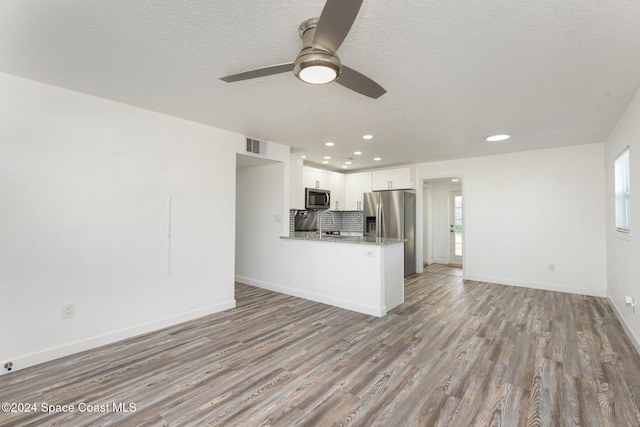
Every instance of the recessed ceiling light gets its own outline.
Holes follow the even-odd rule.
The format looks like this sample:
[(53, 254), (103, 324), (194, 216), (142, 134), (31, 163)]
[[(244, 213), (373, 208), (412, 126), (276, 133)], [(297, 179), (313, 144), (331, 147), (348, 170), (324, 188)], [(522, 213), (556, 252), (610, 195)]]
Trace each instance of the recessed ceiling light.
[(323, 158), (326, 160), (330, 160), (332, 158), (329, 156), (324, 156)]
[(450, 181), (452, 182), (459, 182), (459, 179), (455, 178)]
[(301, 155), (302, 160), (303, 159), (306, 159), (306, 155)]
[(360, 155), (363, 153), (360, 151), (356, 151), (352, 154), (356, 155)]
[(351, 165), (352, 163), (352, 161), (347, 161), (346, 160), (345, 165)]
[(380, 161), (382, 159), (380, 157), (376, 157), (372, 160), (376, 161)]
[(327, 142), (326, 141), (325, 146), (331, 147), (335, 145), (333, 142)]
[(328, 162), (330, 161), (325, 160), (321, 163), (326, 164), (330, 163)]
[(346, 165), (342, 165), (341, 167), (346, 169), (348, 166)]
[(510, 138), (510, 135), (506, 134), (495, 134), (497, 135), (493, 135), (486, 137), (486, 141), (493, 142), (501, 141), (506, 140)]
[(363, 139), (368, 140), (369, 140), (373, 138), (373, 135), (367, 134), (368, 135), (363, 135)]

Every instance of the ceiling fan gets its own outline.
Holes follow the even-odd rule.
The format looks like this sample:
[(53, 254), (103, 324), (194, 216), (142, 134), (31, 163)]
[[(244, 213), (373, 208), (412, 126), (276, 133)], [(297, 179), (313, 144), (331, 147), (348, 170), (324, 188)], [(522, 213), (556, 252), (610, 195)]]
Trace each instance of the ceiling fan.
[(377, 99), (387, 91), (374, 81), (355, 70), (342, 64), (336, 52), (346, 37), (359, 11), (363, 0), (327, 0), (320, 17), (306, 20), (299, 27), (299, 34), (303, 41), (303, 47), (294, 62), (268, 66), (220, 78), (226, 82), (233, 82), (267, 76), (292, 71), (300, 80), (312, 84), (322, 84), (335, 82), (347, 88), (369, 97)]

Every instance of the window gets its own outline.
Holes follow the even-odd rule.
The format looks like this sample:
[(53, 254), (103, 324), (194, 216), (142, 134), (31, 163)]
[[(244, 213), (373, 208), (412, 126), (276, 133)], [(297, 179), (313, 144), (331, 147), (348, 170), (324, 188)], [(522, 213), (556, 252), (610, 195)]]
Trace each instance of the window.
[(629, 158), (629, 149), (628, 147), (615, 159), (615, 210), (616, 230), (623, 233), (630, 234), (630, 181)]
[(454, 195), (454, 216), (453, 220), (454, 226), (454, 256), (462, 256), (462, 195)]

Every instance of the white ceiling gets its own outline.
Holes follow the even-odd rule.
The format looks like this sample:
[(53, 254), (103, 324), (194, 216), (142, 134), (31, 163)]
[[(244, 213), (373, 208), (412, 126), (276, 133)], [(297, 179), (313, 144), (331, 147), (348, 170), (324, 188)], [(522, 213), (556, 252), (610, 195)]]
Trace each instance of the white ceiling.
[[(351, 170), (390, 165), (433, 161), (604, 141), (640, 85), (640, 2), (636, 0), (520, 0), (450, 1), (366, 0), (345, 42), (338, 51), (342, 62), (374, 79), (389, 92), (375, 101), (337, 85), (307, 86), (288, 73), (235, 83), (221, 82), (218, 77), (262, 66), (293, 61), (301, 46), (297, 27), (304, 19), (320, 15), (324, 0), (289, 1), (133, 0), (1, 0), (0, 5), (0, 71), (292, 146), (317, 164), (323, 154), (332, 156), (330, 167), (339, 168), (347, 157), (355, 157)], [(483, 137), (495, 133), (511, 133), (509, 142), (487, 143)], [(364, 133), (374, 134), (372, 142), (361, 140)], [(326, 148), (324, 142), (335, 141), (336, 147)], [(373, 156), (382, 156), (382, 162), (373, 162)], [(356, 149), (364, 152), (359, 157), (352, 154)]]

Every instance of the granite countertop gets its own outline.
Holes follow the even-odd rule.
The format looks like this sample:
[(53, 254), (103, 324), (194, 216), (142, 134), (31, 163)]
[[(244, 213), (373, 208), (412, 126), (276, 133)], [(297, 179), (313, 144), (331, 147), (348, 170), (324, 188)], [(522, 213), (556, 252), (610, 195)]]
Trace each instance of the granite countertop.
[(321, 237), (320, 239), (318, 234), (313, 232), (295, 232), (287, 236), (281, 236), (280, 239), (303, 240), (321, 242), (341, 243), (350, 244), (373, 245), (381, 246), (405, 242), (405, 239), (389, 238), (383, 238), (360, 236), (336, 236), (326, 235)]

